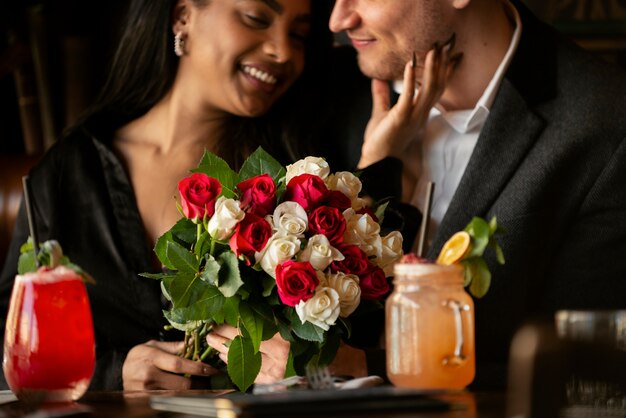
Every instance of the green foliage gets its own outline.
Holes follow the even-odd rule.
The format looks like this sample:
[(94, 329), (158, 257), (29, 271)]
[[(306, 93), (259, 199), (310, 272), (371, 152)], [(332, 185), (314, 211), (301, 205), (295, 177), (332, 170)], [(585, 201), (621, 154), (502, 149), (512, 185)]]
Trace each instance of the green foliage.
[(255, 351), (251, 341), (238, 335), (230, 345), (228, 353), (228, 373), (232, 381), (240, 390), (245, 392), (253, 383), (261, 368), (261, 353)]
[(469, 292), (474, 296), (481, 299), (488, 291), (491, 284), (491, 273), (488, 266), (483, 257), (485, 251), (488, 247), (494, 250), (498, 263), (505, 264), (504, 254), (496, 239), (496, 235), (505, 233), (505, 230), (497, 224), (496, 217), (493, 217), (489, 223), (483, 219), (478, 217), (474, 217), (464, 230), (470, 235), (471, 241), (471, 247), (469, 252), (462, 259), (461, 264), (464, 268), (465, 286), (469, 286)]
[(229, 167), (228, 163), (219, 157), (207, 151), (206, 151), (197, 169), (191, 171), (196, 172), (201, 172), (220, 181), (222, 188), (222, 195), (228, 198), (232, 198), (236, 195), (235, 190), (236, 184), (240, 183), (238, 174)]
[[(171, 327), (185, 332), (185, 348), (182, 355), (187, 358), (207, 361), (217, 367), (220, 360), (206, 344), (206, 336), (215, 325), (227, 324), (238, 329), (239, 334), (229, 346), (227, 371), (232, 383), (242, 391), (246, 391), (254, 381), (261, 367), (261, 344), (278, 333), (291, 344), (290, 361), (287, 374), (302, 372), (308, 363), (327, 364), (334, 358), (342, 338), (350, 334), (350, 322), (342, 318), (328, 332), (309, 322), (302, 323), (293, 307), (285, 306), (278, 297), (275, 279), (259, 268), (252, 268), (243, 257), (237, 258), (226, 241), (215, 240), (208, 232), (209, 218), (196, 223), (184, 217), (158, 239), (154, 250), (165, 270), (159, 273), (142, 273), (142, 277), (160, 281), (162, 292), (172, 305), (163, 312)], [(196, 171), (218, 179), (222, 186), (221, 196), (237, 199), (237, 183), (264, 174), (271, 176), (277, 185), (277, 196), (279, 200), (285, 188), (286, 169), (260, 147), (244, 162), (239, 173), (234, 172), (224, 160), (206, 151)], [(381, 205), (376, 215), (382, 218), (386, 205)], [(381, 304), (371, 305), (381, 309)]]
[(36, 271), (38, 266), (47, 267), (52, 269), (58, 266), (64, 266), (74, 271), (82, 278), (85, 283), (94, 284), (96, 283), (92, 276), (86, 272), (79, 266), (71, 262), (69, 258), (64, 255), (60, 244), (54, 240), (49, 240), (39, 245), (39, 253), (35, 254), (33, 242), (31, 236), (20, 248), (20, 256), (18, 259), (18, 274), (23, 274)]

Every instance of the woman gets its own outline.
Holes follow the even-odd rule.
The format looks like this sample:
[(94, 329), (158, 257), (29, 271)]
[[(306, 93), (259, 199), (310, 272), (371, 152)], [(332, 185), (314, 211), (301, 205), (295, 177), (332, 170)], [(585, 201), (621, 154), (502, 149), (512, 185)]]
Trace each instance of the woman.
[[(96, 278), (97, 284), (88, 288), (95, 326), (97, 365), (90, 389), (189, 388), (191, 379), (182, 375), (211, 375), (214, 369), (176, 357), (181, 343), (164, 343), (162, 304), (159, 283), (137, 276), (141, 272), (160, 270), (152, 251), (156, 239), (180, 218), (174, 200), (177, 183), (198, 163), (205, 149), (218, 154), (235, 167), (260, 144), (284, 163), (302, 155), (295, 151), (304, 136), (297, 129), (307, 127), (290, 111), (316, 105), (307, 89), (317, 90), (313, 76), (322, 73), (310, 64), (321, 65), (332, 42), (326, 26), (329, 6), (320, 0), (171, 0), (167, 1), (135, 0), (129, 6), (128, 16), (107, 82), (98, 101), (83, 120), (52, 148), (30, 175), (34, 197), (35, 213), (40, 240), (57, 239), (71, 258)], [(23, 207), (15, 228), (12, 244), (0, 281), (0, 308), (6, 313), (21, 244), (27, 240), (28, 229)]]

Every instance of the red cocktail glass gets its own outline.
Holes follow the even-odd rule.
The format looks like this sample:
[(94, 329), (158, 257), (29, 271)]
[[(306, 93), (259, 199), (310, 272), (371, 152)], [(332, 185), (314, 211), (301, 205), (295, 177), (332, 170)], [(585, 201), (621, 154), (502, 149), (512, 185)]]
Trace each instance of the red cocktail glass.
[(75, 400), (81, 397), (87, 389), (93, 373), (95, 360), (95, 348), (92, 318), (87, 294), (82, 278), (72, 270), (62, 266), (54, 269), (42, 268), (36, 272), (17, 276), (12, 293), (6, 324), (4, 348), (3, 370), (9, 386), (19, 399), (52, 402), (65, 402)]

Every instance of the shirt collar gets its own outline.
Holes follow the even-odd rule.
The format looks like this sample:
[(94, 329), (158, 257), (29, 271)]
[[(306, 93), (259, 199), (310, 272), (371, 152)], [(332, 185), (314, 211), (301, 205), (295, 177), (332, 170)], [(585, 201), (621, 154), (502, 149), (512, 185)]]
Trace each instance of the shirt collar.
[[(484, 92), (473, 109), (460, 110), (454, 111), (447, 111), (437, 106), (431, 110), (431, 116), (441, 115), (452, 128), (459, 133), (467, 133), (474, 130), (480, 130), (484, 124), (488, 116), (502, 81), (517, 49), (521, 35), (522, 23), (518, 12), (514, 6), (510, 1), (506, 0), (503, 3), (510, 18), (514, 19), (515, 25), (515, 29), (508, 50)], [(393, 87), (396, 92), (402, 92), (402, 81), (395, 81)]]

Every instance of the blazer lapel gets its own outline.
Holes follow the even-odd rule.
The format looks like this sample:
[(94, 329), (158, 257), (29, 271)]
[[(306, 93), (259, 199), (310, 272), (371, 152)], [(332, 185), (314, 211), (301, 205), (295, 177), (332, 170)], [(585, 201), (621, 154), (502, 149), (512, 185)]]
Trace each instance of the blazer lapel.
[(543, 120), (533, 112), (511, 82), (504, 78), (500, 91), (480, 136), (458, 188), (444, 217), (428, 254), (430, 258), (435, 258), (446, 240), (454, 233), (463, 229), (474, 216), (485, 216), (534, 143), (544, 126)]
[(522, 22), (522, 34), (518, 48), (500, 88), (493, 106), (456, 192), (434, 238), (433, 244), (429, 250), (428, 257), (434, 259), (447, 239), (456, 232), (463, 229), (474, 216), (486, 217), (489, 211), (543, 130), (546, 122), (533, 110), (556, 95), (556, 36), (553, 30), (535, 18), (522, 3), (514, 0), (514, 4), (520, 14)]

